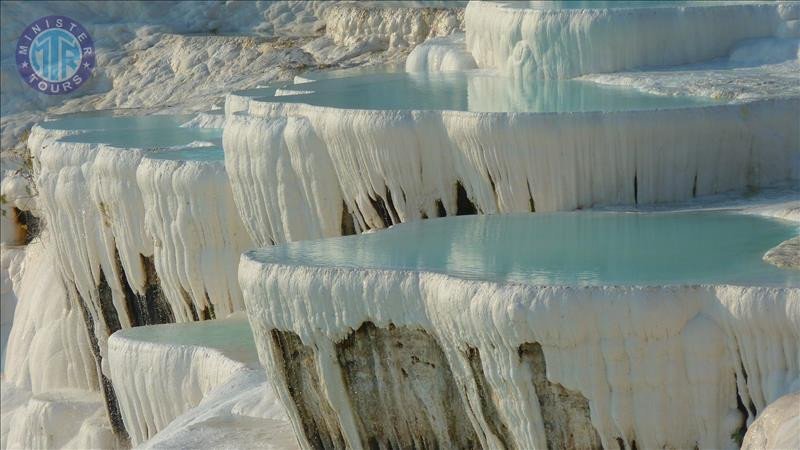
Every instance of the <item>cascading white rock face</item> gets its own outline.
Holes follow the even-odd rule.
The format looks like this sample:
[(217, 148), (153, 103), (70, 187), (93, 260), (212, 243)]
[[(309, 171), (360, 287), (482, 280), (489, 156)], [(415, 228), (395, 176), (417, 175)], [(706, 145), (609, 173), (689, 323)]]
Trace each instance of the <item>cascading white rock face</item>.
[[(32, 155), (38, 159), (40, 167), (36, 176), (40, 202), (47, 224), (51, 231), (59, 260), (58, 266), (63, 276), (68, 289), (74, 289), (83, 300), (96, 326), (94, 332), (101, 339), (122, 326), (130, 326), (115, 255), (113, 237), (104, 233), (102, 210), (92, 205), (90, 185), (91, 168), (97, 152), (97, 144), (78, 144), (72, 145), (45, 138), (40, 146), (32, 147)], [(101, 278), (108, 290), (103, 302), (100, 298)], [(36, 127), (31, 135), (47, 132)]]
[[(233, 196), (246, 229), (257, 246), (264, 246), (279, 242), (335, 236), (339, 235), (343, 211), (342, 195), (331, 158), (320, 139), (313, 133), (309, 132), (310, 124), (303, 118), (280, 118), (273, 121), (256, 120), (238, 116), (227, 121), (223, 139), (243, 145), (239, 149), (244, 150), (225, 155), (226, 170), (230, 177)], [(258, 199), (255, 203), (249, 201), (251, 195)]]
[[(342, 366), (345, 352), (366, 321), (390, 334), (394, 330), (424, 330), (440, 346), (478, 440), (483, 447), (549, 448), (543, 415), (551, 414), (539, 388), (531, 382), (543, 368), (527, 360), (529, 346), (540, 344), (546, 366), (546, 379), (589, 401), (587, 415), (604, 448), (736, 448), (735, 435), (744, 424), (780, 396), (800, 388), (800, 289), (723, 286), (683, 287), (541, 287), (465, 280), (433, 273), (308, 267), (259, 262), (258, 256), (244, 255), (239, 274), (260, 357), (297, 430), (303, 431), (310, 414), (295, 384), (303, 383), (306, 398), (317, 396), (314, 419), (320, 425), (328, 404), (334, 427), (316, 429), (316, 433), (356, 448), (366, 445), (363, 419), (371, 414), (361, 409), (346, 379), (355, 366)], [(306, 371), (320, 373), (318, 384), (300, 380), (282, 354), (288, 343), (278, 335), (297, 337), (289, 350), (309, 353)], [(432, 423), (451, 424), (454, 416), (431, 409), (425, 411)], [(404, 348), (415, 343), (400, 338), (397, 345), (392, 341), (375, 343), (376, 348)], [(444, 394), (430, 381), (426, 397), (434, 403)], [(382, 386), (407, 382), (398, 372), (383, 379)], [(305, 429), (301, 441), (309, 449), (317, 438)], [(737, 407), (737, 397), (747, 409), (747, 418)]]
[(10, 428), (6, 448), (15, 449), (41, 448), (46, 449), (71, 449), (75, 448), (88, 449), (114, 449), (119, 447), (113, 434), (105, 421), (103, 399), (99, 393), (82, 391), (62, 391), (35, 396), (11, 418)]
[(145, 324), (209, 319), (243, 309), (241, 294), (236, 282), (235, 261), (250, 242), (235, 211), (222, 163), (180, 167), (171, 167), (167, 161), (142, 164), (146, 150), (116, 148), (105, 145), (57, 141), (64, 133), (35, 126), (29, 144), (36, 163), (36, 179), (39, 192), (38, 203), (46, 222), (56, 258), (55, 267), (60, 274), (75, 310), (85, 310), (84, 330), (88, 330), (89, 348), (97, 364), (96, 376), (84, 378), (102, 389), (114, 431), (123, 441), (127, 439), (111, 383), (107, 359), (107, 337), (116, 330)]
[(468, 70), (477, 68), (475, 61), (470, 53), (465, 50), (464, 34), (455, 34), (447, 37), (431, 38), (413, 48), (406, 61), (406, 72), (443, 72)]
[[(120, 327), (126, 328), (141, 322), (129, 301), (130, 295), (147, 296), (149, 287), (161, 278), (166, 298), (177, 321), (197, 320), (199, 311), (217, 311), (224, 316), (242, 308), (241, 297), (232, 263), (250, 242), (232, 205), (230, 189), (222, 162), (187, 162), (143, 159), (147, 151), (139, 149), (121, 149), (102, 144), (56, 142), (59, 132), (44, 138), (50, 131), (37, 127), (32, 134), (31, 146), (41, 165), (38, 176), (41, 202), (55, 239), (65, 276), (94, 310), (94, 318), (105, 326), (109, 318), (119, 323), (108, 330), (96, 330), (98, 336), (106, 336)], [(113, 310), (108, 311), (98, 298), (101, 273), (110, 288)], [(154, 258), (155, 274), (148, 265), (150, 258)]]
[[(234, 351), (233, 346), (248, 349), (247, 343), (236, 342), (231, 336), (228, 349), (203, 344), (199, 338), (183, 339), (173, 336), (174, 340), (162, 340), (142, 336), (150, 333), (157, 337), (161, 331), (157, 328), (150, 331), (146, 329), (116, 333), (109, 340), (109, 364), (123, 419), (134, 446), (141, 444), (164, 428), (174, 419), (189, 409), (199, 404), (205, 395), (237, 374), (252, 370), (256, 361), (250, 351)], [(220, 334), (219, 330), (242, 322), (247, 332), (246, 319), (239, 318), (196, 324), (200, 333), (194, 332), (185, 325), (179, 329), (198, 337), (204, 329), (210, 334)]]
[(137, 169), (138, 186), (144, 201), (144, 230), (153, 241), (155, 267), (161, 287), (169, 300), (176, 321), (181, 322), (225, 316), (244, 309), (237, 281), (235, 266), (231, 264), (246, 249), (253, 246), (243, 227), (233, 203), (229, 184), (222, 161), (177, 161), (145, 158)]
[(20, 299), (15, 311), (15, 322), (10, 334), (3, 377), (5, 381), (34, 394), (66, 389), (94, 391), (98, 389), (97, 375), (82, 314), (77, 305), (70, 301), (58, 270), (54, 246), (48, 234), (27, 246), (24, 258), (14, 270), (14, 294)]
[(227, 170), (239, 211), (256, 245), (332, 236), (345, 232), (348, 215), (353, 217), (355, 231), (379, 228), (414, 219), (456, 214), (458, 207), (457, 182), (480, 213), (569, 210), (607, 204), (646, 204), (681, 201), (697, 196), (795, 181), (800, 178), (800, 126), (794, 119), (800, 110), (798, 99), (759, 101), (741, 104), (666, 110), (553, 114), (348, 110), (236, 98), (247, 111), (229, 115), (223, 137)]
[(56, 250), (49, 233), (45, 232), (27, 246), (22, 260), (13, 261), (11, 270), (15, 296), (19, 299), (14, 315), (15, 319), (9, 339), (3, 381), (2, 437), (0, 448), (116, 448), (117, 442), (106, 419), (106, 409), (100, 392), (96, 365), (82, 311), (68, 295), (58, 269)]
[(466, 44), (480, 68), (495, 68), (523, 80), (539, 78), (569, 78), (591, 73), (613, 72), (648, 66), (669, 66), (703, 61), (726, 55), (737, 41), (752, 38), (773, 36), (785, 27), (785, 20), (796, 19), (800, 7), (793, 3), (746, 4), (740, 3), (609, 9), (565, 9), (529, 8), (504, 2), (471, 1), (467, 6), (465, 16)]
[(368, 40), (383, 48), (413, 47), (429, 37), (446, 36), (454, 31), (463, 30), (464, 9), (460, 8), (419, 8), (383, 7), (379, 3), (371, 7), (364, 4), (348, 4), (344, 3), (327, 9), (324, 14), (326, 25), (326, 35), (339, 45), (351, 45), (360, 40)]
[(199, 113), (193, 118), (180, 126), (183, 128), (220, 128), (224, 127), (225, 115), (221, 110), (220, 113), (210, 112)]

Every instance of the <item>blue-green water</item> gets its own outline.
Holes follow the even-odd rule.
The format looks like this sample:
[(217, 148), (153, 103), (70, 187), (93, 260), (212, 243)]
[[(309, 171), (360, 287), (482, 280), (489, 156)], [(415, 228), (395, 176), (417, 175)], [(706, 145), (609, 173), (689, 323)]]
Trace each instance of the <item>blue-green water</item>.
[(143, 115), (137, 116), (133, 115), (123, 116), (115, 115), (113, 111), (96, 111), (90, 112), (71, 114), (40, 123), (43, 128), (48, 129), (91, 130), (153, 129), (176, 128), (191, 119), (194, 115)]
[(90, 131), (84, 133), (63, 137), (61, 141), (66, 142), (101, 143), (123, 148), (157, 148), (185, 146), (195, 142), (209, 142), (216, 145), (221, 145), (222, 130), (206, 128), (176, 128), (154, 128), (117, 130), (113, 129), (108, 130)]
[(642, 213), (582, 212), (576, 213), (529, 214), (455, 217), (407, 223), (376, 233), (317, 241), (300, 242), (253, 251), (259, 260), (279, 264), (421, 271), (445, 273), (464, 278), (548, 285), (659, 285), (714, 284), (800, 286), (800, 271), (780, 269), (763, 261), (762, 257), (769, 249), (799, 233), (797, 225), (789, 222), (730, 212)]
[(270, 89), (250, 91), (244, 94), (268, 101), (299, 103), (339, 108), (377, 110), (386, 109), (399, 110), (448, 110), (486, 112), (542, 112), (620, 111), (677, 108), (715, 104), (720, 102), (707, 98), (684, 96), (659, 96), (621, 87), (605, 86), (582, 80), (543, 80), (522, 84), (491, 72), (481, 71), (430, 73), (400, 73), (394, 72), (362, 74), (340, 78), (330, 78), (286, 87), (290, 89), (311, 90), (312, 94), (273, 97)]
[(172, 150), (163, 150), (151, 152), (146, 155), (146, 158), (152, 159), (190, 161), (224, 161), (224, 153), (221, 147), (217, 146), (209, 147), (196, 147)]
[[(405, 64), (390, 63), (392, 64), (379, 64), (363, 66), (359, 66), (348, 68), (343, 68), (315, 71), (304, 73), (299, 76), (309, 80), (317, 81), (329, 79), (335, 79), (367, 75), (392, 74), (405, 73)], [(303, 85), (295, 85), (299, 90)]]
[[(195, 147), (177, 150), (186, 152), (187, 157), (216, 158), (217, 154), (199, 155), (202, 150), (215, 150), (221, 152), (222, 129), (210, 128), (184, 128), (180, 126), (191, 119), (194, 115), (185, 115), (116, 116), (111, 112), (98, 112), (72, 115), (42, 123), (43, 128), (55, 129), (78, 130), (82, 133), (66, 136), (60, 139), (64, 142), (101, 143), (121, 148), (163, 149), (188, 146), (193, 143), (204, 142), (212, 145), (204, 147)], [(179, 155), (175, 153), (166, 155), (164, 159), (171, 159)]]
[(125, 329), (118, 332), (126, 338), (137, 341), (177, 345), (199, 346), (216, 349), (243, 362), (257, 361), (257, 355), (252, 333), (248, 320), (244, 316), (220, 320), (206, 321), (178, 324), (169, 324), (137, 327)]
[(730, 4), (741, 3), (741, 0), (730, 0), (726, 1), (716, 0), (696, 0), (692, 1), (670, 0), (535, 0), (533, 1), (519, 1), (505, 2), (507, 6), (512, 8), (560, 10), (561, 9), (615, 9), (648, 8), (680, 7), (687, 6), (718, 6)]

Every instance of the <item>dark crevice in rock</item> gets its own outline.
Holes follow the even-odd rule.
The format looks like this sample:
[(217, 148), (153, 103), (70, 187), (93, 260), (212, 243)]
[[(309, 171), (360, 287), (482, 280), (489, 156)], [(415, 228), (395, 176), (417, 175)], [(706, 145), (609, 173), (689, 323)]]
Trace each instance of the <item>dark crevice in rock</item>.
[(626, 448), (624, 439), (620, 437), (616, 437), (616, 442), (619, 448), (619, 450), (638, 450), (637, 445), (635, 440), (631, 441), (631, 444), (629, 448)]
[(186, 290), (181, 287), (181, 295), (185, 303), (188, 307), (190, 311), (191, 317), (192, 315), (192, 320), (196, 322), (200, 320), (200, 317), (192, 299), (190, 295)]
[(497, 193), (496, 189), (496, 185), (494, 180), (490, 173), (487, 172), (487, 177), (490, 183), (490, 188), (491, 186), (492, 191), (495, 195), (495, 198)]
[(391, 325), (387, 328), (377, 328), (372, 322), (366, 322), (336, 346), (336, 353), (361, 440), (365, 447), (379, 449), (414, 449), (445, 448), (468, 449), (480, 448), (480, 443), (467, 415), (465, 406), (444, 353), (436, 340), (423, 330)]
[(85, 302), (81, 296), (77, 292), (77, 287), (74, 287), (71, 297), (75, 299), (82, 313), (88, 336), (91, 350), (94, 358), (106, 409), (113, 432), (124, 448), (130, 447), (130, 438), (128, 434), (123, 421), (114, 389), (110, 379), (108, 379), (102, 371), (102, 358), (97, 337), (95, 333), (95, 325), (93, 319)]
[(151, 319), (151, 324), (175, 323), (174, 313), (161, 288), (159, 278), (155, 268), (154, 262), (152, 257), (140, 256), (146, 275), (146, 282), (145, 299), (148, 306), (148, 314)]
[(352, 215), (349, 211), (346, 202), (343, 201), (342, 207), (341, 226), (341, 233), (343, 236), (352, 235), (356, 234), (354, 220)]
[[(746, 412), (749, 412), (749, 417), (756, 417), (757, 413), (757, 410), (753, 402), (752, 397), (747, 406)], [(743, 364), (740, 365), (745, 385), (747, 384), (748, 380), (748, 375), (746, 370)], [(737, 395), (739, 395), (738, 390), (738, 383), (737, 386)], [(747, 413), (744, 417), (748, 417)]]
[(380, 195), (376, 194), (376, 198), (368, 197), (373, 208), (377, 213), (381, 219), (384, 227), (390, 227), (393, 223), (391, 214), (387, 208), (387, 204)]
[(400, 223), (400, 216), (397, 211), (394, 202), (391, 191), (387, 186), (385, 189), (386, 198), (385, 202), (386, 204), (386, 208), (388, 211), (392, 220), (392, 224)]
[(466, 355), (476, 386), (480, 401), (481, 412), (492, 433), (499, 439), (503, 447), (510, 450), (517, 448), (507, 427), (500, 418), (490, 386), (486, 382), (485, 375), (482, 368), (482, 364), (479, 350), (476, 348), (468, 347)]
[(140, 259), (145, 275), (145, 292), (143, 296), (135, 293), (129, 284), (124, 274), (118, 252), (116, 252), (116, 263), (121, 276), (120, 280), (124, 291), (129, 318), (132, 326), (137, 326), (170, 323), (175, 323), (174, 314), (161, 289), (159, 280), (152, 257), (148, 258), (140, 254)]
[(460, 216), (463, 215), (473, 215), (478, 213), (477, 209), (474, 203), (470, 200), (464, 187), (460, 181), (456, 183), (457, 197), (457, 210), (456, 215)]
[(446, 209), (441, 199), (437, 199), (435, 203), (437, 212), (437, 217), (446, 217), (447, 215)]
[(737, 382), (737, 388), (736, 392), (737, 408), (741, 413), (743, 418), (742, 422), (740, 426), (737, 430), (732, 433), (731, 438), (736, 442), (738, 447), (741, 447), (743, 440), (747, 430), (747, 418), (750, 414), (742, 399), (738, 386), (738, 379)]
[(40, 219), (34, 215), (29, 211), (24, 211), (15, 207), (12, 209), (15, 221), (22, 230), (24, 234), (22, 238), (23, 245), (28, 245), (33, 239), (39, 235), (40, 231)]
[(525, 343), (520, 346), (518, 350), (521, 361), (529, 365), (533, 376), (533, 382), (540, 408), (545, 430), (545, 436), (548, 449), (602, 449), (602, 444), (599, 436), (591, 421), (588, 400), (578, 392), (569, 390), (559, 384), (550, 382), (547, 378), (546, 363), (543, 351), (539, 343)]
[(200, 316), (201, 320), (212, 320), (216, 318), (215, 314), (214, 307), (207, 293), (205, 294), (207, 306), (203, 308), (200, 312)]
[(346, 447), (339, 425), (338, 418), (324, 395), (315, 359), (315, 352), (311, 347), (304, 345), (297, 334), (287, 331), (271, 330), (271, 336), (276, 362), (281, 369), (292, 401), (298, 413), (306, 440), (311, 447), (317, 449), (342, 449)]
[(536, 212), (534, 197), (531, 189), (530, 182), (528, 179), (526, 182), (529, 195), (529, 208), (530, 212)]
[(109, 331), (109, 335), (117, 331), (121, 328), (117, 311), (113, 302), (113, 293), (107, 281), (104, 271), (100, 268), (100, 280), (97, 287), (99, 307), (105, 324)]
[(634, 204), (638, 206), (638, 174), (635, 173), (634, 180), (633, 179), (634, 187)]

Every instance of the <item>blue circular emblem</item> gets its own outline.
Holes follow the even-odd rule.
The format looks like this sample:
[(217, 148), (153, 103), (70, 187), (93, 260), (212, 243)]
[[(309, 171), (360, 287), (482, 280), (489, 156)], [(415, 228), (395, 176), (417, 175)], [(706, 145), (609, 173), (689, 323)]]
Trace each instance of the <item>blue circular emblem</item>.
[(17, 43), (16, 50), (16, 64), (23, 81), (38, 92), (50, 95), (70, 93), (86, 83), (89, 79), (95, 66), (95, 52), (92, 40), (87, 30), (76, 21), (65, 16), (46, 16), (35, 21), (25, 28)]

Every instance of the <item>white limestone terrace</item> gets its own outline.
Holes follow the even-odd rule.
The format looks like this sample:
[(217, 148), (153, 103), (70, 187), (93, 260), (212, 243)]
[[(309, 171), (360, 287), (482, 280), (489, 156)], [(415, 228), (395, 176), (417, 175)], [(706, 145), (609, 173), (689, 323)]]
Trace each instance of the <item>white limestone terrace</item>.
[(327, 9), (323, 14), (326, 25), (325, 34), (341, 45), (358, 40), (378, 41), (387, 47), (413, 47), (430, 37), (445, 36), (457, 30), (463, 31), (464, 6), (469, 2), (463, 1), (430, 1), (416, 2), (394, 1), (361, 2), (357, 1), (345, 1)]
[(29, 143), (35, 163), (34, 170), (38, 212), (47, 225), (47, 244), (55, 250), (55, 271), (70, 300), (82, 310), (89, 339), (87, 352), (91, 353), (97, 365), (96, 370), (115, 433), (125, 442), (126, 436), (110, 381), (106, 342), (109, 335), (119, 329), (151, 324), (203, 320), (226, 316), (243, 308), (235, 267), (239, 254), (252, 245), (235, 211), (219, 145), (221, 129), (182, 127), (192, 116), (113, 117), (88, 115), (46, 122), (34, 127)]
[[(28, 302), (13, 348), (16, 380), (33, 384), (49, 405), (68, 405), (73, 396), (51, 397), (53, 389), (88, 389), (74, 375), (89, 371), (93, 405), (83, 417), (113, 403), (106, 337), (117, 328), (169, 321), (189, 321), (223, 316), (244, 308), (234, 269), (240, 252), (253, 246), (354, 233), (422, 218), (464, 213), (537, 212), (613, 205), (634, 206), (699, 198), (720, 192), (738, 194), (778, 185), (796, 186), (800, 175), (798, 103), (792, 59), (749, 62), (747, 67), (731, 66), (738, 51), (760, 53), (760, 42), (736, 46), (721, 66), (683, 68), (691, 75), (644, 75), (657, 81), (587, 75), (585, 79), (535, 83), (528, 87), (496, 79), (491, 71), (462, 72), (470, 55), (458, 36), (440, 37), (462, 29), (460, 11), (393, 11), (344, 5), (323, 33), (314, 16), (325, 16), (326, 3), (314, 4), (314, 14), (295, 16), (310, 33), (301, 52), (293, 47), (278, 55), (285, 42), (221, 36), (206, 47), (200, 36), (155, 36), (143, 31), (130, 46), (150, 49), (124, 80), (161, 72), (164, 51), (189, 43), (192, 50), (166, 61), (182, 75), (199, 54), (239, 45), (245, 50), (212, 60), (212, 65), (235, 59), (215, 80), (230, 80), (234, 89), (274, 78), (274, 72), (256, 77), (246, 71), (286, 60), (291, 67), (280, 74), (290, 76), (307, 66), (382, 60), (384, 51), (401, 56), (428, 36), (437, 37), (418, 46), (425, 63), (411, 63), (425, 72), (458, 68), (454, 74), (394, 74), (390, 78), (358, 68), (355, 84), (327, 79), (334, 74), (304, 74), (294, 83), (229, 95), (224, 116), (218, 110), (193, 116), (135, 118), (95, 125), (44, 124), (34, 129), (28, 141), (35, 157), (37, 200), (13, 197), (46, 218), (48, 254), (37, 259), (57, 268), (41, 275), (56, 282), (55, 303)], [(219, 421), (213, 417), (235, 391), (232, 386), (207, 395), (206, 410), (193, 413), (177, 406), (168, 414), (179, 418), (153, 447), (211, 439)], [(179, 89), (161, 86), (140, 89), (135, 83), (97, 98), (97, 105), (138, 105), (159, 99), (186, 99), (188, 90), (204, 94), (190, 109), (209, 110), (208, 98), (226, 83), (210, 81), (196, 89), (202, 69)], [(12, 441), (36, 442), (49, 412), (34, 397), (17, 420), (27, 422)], [(89, 445), (90, 436), (109, 437), (108, 424), (92, 420), (73, 447), (108, 446), (109, 440)], [(793, 5), (779, 4), (778, 35), (796, 30)], [(702, 80), (708, 73), (720, 79), (713, 87), (744, 79), (732, 89), (716, 91), (694, 81), (678, 90), (679, 80)], [(242, 398), (260, 392), (252, 373), (239, 380)], [(41, 380), (48, 374), (69, 374), (64, 386), (51, 386)], [(364, 32), (355, 40), (338, 33), (347, 25)], [(240, 443), (264, 436), (244, 426)], [(34, 321), (31, 311), (48, 306), (46, 320)], [(50, 447), (68, 446), (70, 435), (59, 435)], [(91, 343), (79, 338), (88, 323)], [(218, 128), (225, 125), (223, 156)], [(71, 107), (84, 107), (93, 100), (71, 102)], [(27, 286), (39, 271), (27, 270)], [(48, 368), (41, 362), (61, 354)], [(37, 345), (21, 345), (33, 335)], [(162, 429), (168, 421), (162, 417), (155, 428)], [(444, 61), (455, 52), (458, 63)], [(206, 430), (192, 437), (191, 429)], [(237, 14), (248, 15), (245, 4)], [(100, 403), (98, 389), (107, 397)]]
[(473, 1), (468, 4), (465, 12), (466, 46), (480, 68), (493, 68), (525, 81), (538, 78), (570, 78), (587, 74), (616, 72), (645, 67), (682, 65), (709, 60), (727, 55), (735, 44), (745, 39), (775, 37), (799, 37), (800, 4), (793, 2), (497, 2)]
[(606, 85), (633, 87), (639, 90), (660, 95), (696, 95), (713, 98), (739, 101), (758, 98), (772, 98), (800, 96), (800, 34), (793, 38), (769, 38), (748, 40), (736, 46), (729, 55), (707, 62), (682, 66), (604, 74), (585, 75), (582, 79)]
[[(0, 448), (116, 448), (118, 443), (109, 422), (83, 313), (68, 295), (57, 266), (57, 255), (45, 232), (22, 250), (8, 268), (15, 295), (19, 300), (14, 315), (15, 320), (9, 339), (3, 374)], [(10, 294), (4, 291), (4, 302)], [(4, 257), (9, 249), (4, 248)]]
[[(204, 111), (219, 103), (229, 90), (243, 89), (277, 80), (289, 79), (303, 71), (342, 65), (349, 66), (389, 60), (402, 60), (415, 42), (429, 35), (445, 35), (454, 30), (463, 30), (463, 2), (341, 2), (296, 1), (210, 2), (192, 4), (129, 1), (123, 6), (87, 1), (67, 3), (57, 1), (13, 2), (6, 5), (2, 33), (2, 114), (0, 118), (3, 157), (13, 159), (25, 154), (25, 137), (32, 126), (48, 115), (114, 108), (143, 108), (156, 113)], [(98, 64), (93, 77), (83, 89), (66, 96), (39, 96), (19, 79), (14, 61), (14, 46), (22, 29), (37, 18), (53, 14), (66, 15), (81, 22), (90, 31), (97, 47)], [(358, 25), (358, 35), (348, 39), (343, 30), (332, 25), (328, 33), (325, 19), (329, 12), (333, 23)], [(443, 7), (458, 6), (445, 14), (436, 13)], [(430, 19), (441, 15), (443, 19), (429, 24)]]
[[(96, 290), (100, 267), (111, 285), (120, 325), (130, 326), (132, 311), (126, 311), (122, 297), (129, 290), (144, 296), (149, 277), (157, 276), (168, 300), (172, 316), (179, 321), (197, 319), (198, 315), (212, 315), (215, 308), (224, 315), (239, 310), (240, 302), (235, 282), (225, 282), (225, 262), (247, 245), (247, 238), (237, 233), (237, 213), (223, 209), (230, 203), (226, 196), (228, 183), (222, 165), (221, 150), (217, 146), (220, 130), (205, 128), (181, 128), (177, 125), (189, 119), (183, 117), (153, 116), (148, 118), (126, 118), (96, 119), (106, 128), (54, 139), (59, 127), (80, 127), (94, 119), (66, 119), (62, 122), (50, 122), (33, 130), (31, 147), (41, 166), (37, 175), (39, 195), (48, 223), (60, 241), (68, 280), (73, 280), (84, 297), (90, 298), (89, 292)], [(155, 273), (148, 274), (142, 259), (154, 257)], [(64, 199), (74, 199), (75, 209), (63, 208)], [(84, 252), (75, 252), (75, 245), (82, 242), (87, 246)], [(71, 236), (68, 230), (78, 232), (79, 236)], [(171, 236), (182, 231), (186, 236)], [(154, 159), (144, 158), (153, 153)], [(221, 255), (231, 252), (228, 258)]]
[(251, 331), (246, 316), (237, 315), (231, 318), (188, 324), (173, 324), (139, 327), (118, 331), (109, 340), (109, 364), (122, 415), (133, 445), (142, 448), (172, 448), (175, 444), (187, 448), (212, 448), (227, 447), (268, 448), (268, 442), (290, 448), (296, 446), (294, 436), (282, 408), (276, 401), (259, 363)]
[(428, 39), (414, 48), (406, 60), (406, 72), (438, 72), (463, 71), (477, 68), (477, 64), (471, 54), (465, 50), (464, 33), (458, 33), (445, 37)]
[(795, 184), (800, 177), (800, 124), (795, 120), (800, 110), (800, 96), (755, 94), (741, 100), (683, 95), (659, 95), (628, 87), (610, 87), (584, 80), (539, 80), (521, 85), (496, 73), (478, 70), (465, 72), (364, 74), (297, 84), (303, 95), (274, 96), (274, 89), (235, 92), (227, 97), (223, 146), (234, 197), (248, 232), (256, 245), (333, 236), (383, 227), (411, 220), (470, 212), (487, 213), (572, 210), (607, 205), (643, 205), (674, 202), (729, 191), (741, 192), (778, 185)]
[(797, 223), (731, 212), (678, 213), (566, 213), (447, 218), (399, 225), (383, 232), (350, 237), (293, 243), (249, 252), (242, 257), (239, 275), (261, 360), (306, 449), (321, 446), (368, 448), (378, 442), (398, 448), (420, 442), (450, 448), (737, 448), (748, 424), (775, 399), (800, 388), (799, 331), (800, 272), (776, 268), (760, 259), (769, 248), (798, 233)]

